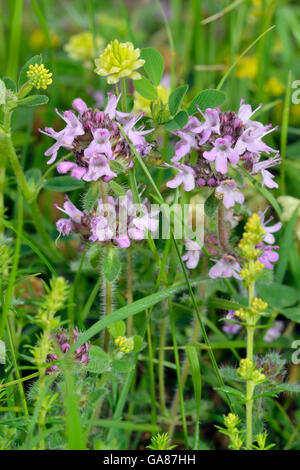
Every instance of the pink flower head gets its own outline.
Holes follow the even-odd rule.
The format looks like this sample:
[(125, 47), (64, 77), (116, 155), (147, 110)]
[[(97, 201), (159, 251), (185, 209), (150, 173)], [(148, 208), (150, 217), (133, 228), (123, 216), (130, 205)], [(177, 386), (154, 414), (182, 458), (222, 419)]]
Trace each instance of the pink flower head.
[(279, 246), (273, 245), (264, 245), (263, 243), (259, 243), (257, 246), (258, 249), (262, 250), (262, 252), (258, 259), (267, 269), (274, 269), (274, 265), (271, 263), (275, 263), (277, 262), (279, 258), (279, 254), (275, 251), (279, 248)]
[(96, 181), (101, 178), (108, 183), (112, 178), (118, 176), (110, 168), (108, 161), (105, 155), (99, 154), (100, 155), (95, 155), (89, 158), (89, 164), (88, 171), (83, 175), (82, 179), (86, 181)]
[(219, 260), (217, 260), (215, 265), (211, 268), (209, 272), (209, 276), (214, 279), (217, 278), (227, 278), (234, 277), (237, 279), (241, 279), (238, 273), (241, 269), (240, 265), (239, 264), (233, 256), (229, 255), (225, 255)]
[(188, 192), (193, 190), (195, 186), (195, 172), (193, 168), (187, 165), (182, 164), (178, 164), (173, 166), (171, 165), (165, 164), (165, 165), (170, 167), (176, 169), (178, 173), (177, 174), (174, 178), (166, 183), (167, 187), (171, 188), (175, 188), (183, 184), (183, 186), (184, 190)]
[(244, 99), (241, 99), (240, 103), (240, 107), (238, 113), (238, 117), (246, 127), (252, 126), (253, 122), (253, 121), (249, 119), (262, 107), (262, 103), (255, 109), (253, 111), (251, 105), (247, 104), (244, 103)]
[(263, 161), (259, 161), (254, 163), (252, 171), (252, 174), (256, 174), (261, 173), (262, 177), (262, 186), (265, 186), (271, 189), (274, 188), (278, 188), (278, 184), (274, 181), (273, 182), (274, 177), (275, 176), (266, 169), (277, 165), (281, 160), (278, 154), (275, 156)]
[(239, 159), (239, 155), (237, 151), (231, 148), (232, 140), (231, 136), (224, 136), (226, 137), (215, 139), (214, 146), (210, 151), (206, 151), (202, 154), (204, 158), (210, 161), (215, 161), (215, 167), (217, 171), (223, 174), (227, 174), (227, 160), (229, 160), (231, 164), (236, 164)]
[(186, 252), (182, 257), (182, 260), (186, 262), (186, 265), (188, 269), (192, 269), (196, 268), (198, 264), (200, 259), (200, 255), (202, 252), (202, 250), (198, 243), (198, 242), (189, 239), (185, 239), (184, 244), (185, 247), (187, 251)]
[(264, 336), (264, 341), (268, 343), (270, 343), (274, 341), (280, 337), (283, 331), (284, 326), (284, 322), (280, 321), (276, 321), (274, 325), (269, 328), (266, 332)]
[(261, 221), (261, 225), (264, 230), (266, 231), (263, 241), (268, 244), (272, 244), (275, 242), (275, 238), (273, 234), (280, 230), (282, 226), (282, 222), (278, 222), (271, 226), (266, 224), (269, 224), (273, 219), (273, 217), (271, 217), (267, 220), (265, 220), (265, 214), (268, 209), (268, 206), (264, 212), (260, 211), (258, 213), (260, 217)]
[[(109, 161), (119, 159), (121, 165), (127, 168), (132, 167), (134, 154), (127, 139), (135, 146), (137, 151), (143, 156), (149, 153), (151, 146), (146, 140), (145, 136), (153, 130), (144, 130), (142, 126), (138, 129), (136, 125), (141, 118), (143, 114), (122, 113), (116, 110), (120, 98), (115, 95), (108, 94), (109, 98), (104, 111), (88, 108), (85, 102), (79, 98), (73, 100), (73, 108), (77, 111), (78, 115), (72, 110), (60, 113), (56, 110), (57, 114), (66, 122), (66, 127), (59, 132), (47, 127), (43, 133), (53, 138), (56, 142), (44, 154), (51, 157), (47, 164), (53, 163), (57, 157), (58, 150), (62, 147), (71, 151), (75, 158), (75, 162), (63, 162), (58, 165), (58, 172), (63, 173), (70, 173), (72, 177), (89, 181), (99, 179), (108, 181), (117, 176), (105, 163), (101, 156), (106, 157)], [(120, 130), (119, 123), (123, 125), (126, 136)]]
[(266, 127), (259, 123), (253, 123), (252, 127), (246, 128), (243, 133), (239, 138), (236, 143), (235, 147), (235, 151), (241, 156), (245, 151), (256, 153), (264, 152), (268, 154), (272, 152), (276, 153), (276, 151), (262, 141), (263, 137), (277, 129), (277, 127), (270, 129), (270, 126), (266, 126)]
[(228, 209), (234, 206), (236, 202), (240, 203), (241, 205), (244, 201), (244, 195), (239, 191), (238, 186), (236, 182), (232, 180), (225, 180), (221, 185), (216, 188), (216, 197), (218, 197), (222, 198), (222, 202), (224, 206)]
[[(225, 321), (222, 328), (223, 331), (228, 334), (236, 334), (241, 330), (242, 326), (238, 324), (226, 321)], [(235, 315), (235, 311), (231, 310), (230, 310), (226, 316), (227, 319), (232, 320), (238, 321), (238, 319)]]

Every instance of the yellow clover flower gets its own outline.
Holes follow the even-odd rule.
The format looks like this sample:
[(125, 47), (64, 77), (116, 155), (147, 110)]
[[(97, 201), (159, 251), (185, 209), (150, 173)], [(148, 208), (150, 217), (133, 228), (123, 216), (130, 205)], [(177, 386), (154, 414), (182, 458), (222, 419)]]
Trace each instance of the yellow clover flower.
[(275, 77), (270, 77), (268, 81), (266, 82), (265, 87), (265, 91), (271, 95), (276, 97), (281, 95), (284, 93), (285, 89), (282, 83)]
[[(94, 58), (96, 54), (94, 47), (94, 39), (92, 33), (88, 31), (86, 31), (71, 36), (68, 42), (63, 49), (68, 53), (69, 57), (75, 60), (86, 62)], [(99, 50), (103, 45), (103, 38), (97, 35), (96, 42), (96, 46)]]
[(252, 80), (256, 77), (258, 70), (258, 60), (256, 56), (247, 56), (242, 58), (241, 58), (237, 66), (236, 76), (241, 79), (248, 78)]
[[(133, 112), (137, 113), (142, 110), (145, 114), (146, 116), (151, 117), (151, 107), (150, 109), (151, 100), (149, 100), (145, 98), (136, 91), (134, 93), (134, 103)], [(164, 105), (168, 103), (169, 96), (170, 94), (170, 90), (161, 84), (157, 86), (157, 91), (158, 97), (162, 102)]]
[(99, 58), (94, 60), (96, 67), (95, 71), (98, 75), (107, 77), (107, 84), (115, 84), (122, 78), (127, 77), (133, 79), (141, 79), (141, 74), (135, 71), (144, 65), (145, 61), (139, 58), (140, 56), (140, 49), (134, 49), (134, 46), (131, 42), (121, 43), (116, 39), (109, 44)]
[(30, 65), (28, 70), (27, 73), (28, 80), (31, 86), (32, 86), (38, 89), (42, 88), (45, 89), (52, 83), (52, 73), (50, 73), (48, 69), (45, 68), (44, 64), (40, 65), (36, 64), (34, 65)]

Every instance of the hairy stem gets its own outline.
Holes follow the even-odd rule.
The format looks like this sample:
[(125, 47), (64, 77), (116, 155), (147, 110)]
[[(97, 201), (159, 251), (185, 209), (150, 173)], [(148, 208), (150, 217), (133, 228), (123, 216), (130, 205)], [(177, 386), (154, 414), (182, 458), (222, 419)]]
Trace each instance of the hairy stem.
[(158, 376), (159, 394), (160, 410), (161, 414), (164, 414), (165, 410), (165, 391), (164, 370), (164, 366), (165, 352), (164, 348), (165, 346), (166, 336), (167, 318), (164, 318), (162, 322), (160, 332), (159, 353), (158, 362), (159, 360), (158, 367)]
[(225, 217), (225, 211), (224, 206), (221, 201), (219, 205), (218, 210), (218, 225), (219, 241), (221, 246), (225, 253), (228, 253), (232, 251), (228, 245), (228, 236), (226, 228)]
[[(105, 314), (106, 316), (110, 314), (111, 313), (112, 303), (112, 285), (108, 282), (106, 280), (105, 285)], [(110, 337), (108, 329), (106, 327), (105, 331), (104, 344), (104, 351), (108, 353), (109, 343), (109, 339)]]
[[(128, 252), (128, 257), (127, 278), (127, 303), (130, 304), (133, 302), (132, 277), (133, 279), (133, 256), (132, 247), (129, 247)], [(129, 316), (127, 320), (127, 335), (130, 336), (132, 335), (133, 327), (133, 316)]]
[[(253, 399), (254, 385), (253, 380), (248, 380), (246, 386), (246, 443), (248, 450), (251, 447), (253, 439), (253, 427), (252, 423), (253, 419)], [(247, 359), (253, 362), (254, 333), (255, 327), (251, 325), (247, 325)], [(248, 288), (249, 300), (249, 306), (250, 308), (254, 295), (255, 282), (251, 281)], [(250, 263), (250, 267), (252, 272), (253, 269), (253, 260)]]
[(147, 337), (148, 347), (149, 369), (150, 386), (151, 402), (151, 422), (154, 426), (155, 425), (157, 424), (156, 403), (155, 384), (155, 380), (153, 362), (153, 351), (152, 344), (151, 331), (150, 320), (147, 325)]

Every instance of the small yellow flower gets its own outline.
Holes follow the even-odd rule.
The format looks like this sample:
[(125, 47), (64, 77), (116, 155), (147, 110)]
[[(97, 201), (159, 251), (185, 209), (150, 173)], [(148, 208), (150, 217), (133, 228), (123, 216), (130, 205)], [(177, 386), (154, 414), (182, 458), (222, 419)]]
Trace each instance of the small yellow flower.
[[(150, 108), (151, 100), (149, 100), (140, 95), (136, 90), (134, 93), (134, 105), (133, 112), (137, 113), (142, 110), (145, 114), (146, 116), (151, 117), (151, 110)], [(157, 86), (157, 91), (158, 97), (164, 105), (168, 103), (169, 96), (170, 94), (170, 90), (161, 84)]]
[(275, 77), (271, 77), (266, 83), (265, 85), (265, 89), (267, 93), (273, 96), (279, 96), (283, 94), (285, 90), (284, 87), (280, 81)]
[(127, 338), (126, 336), (117, 336), (119, 337), (115, 338), (114, 342), (122, 353), (126, 354), (130, 353), (133, 350), (134, 346), (134, 342), (132, 337)]
[[(30, 48), (34, 50), (39, 51), (47, 46), (47, 39), (44, 33), (41, 29), (37, 28), (37, 29), (33, 30), (29, 38), (29, 44)], [(50, 31), (50, 41), (51, 45), (54, 49), (61, 45), (60, 44), (61, 42), (59, 37), (55, 31), (51, 30)]]
[(31, 65), (29, 66), (29, 70), (27, 72), (27, 76), (31, 85), (36, 88), (39, 89), (41, 88), (46, 89), (48, 85), (52, 84), (52, 73), (50, 73), (48, 69), (45, 68), (44, 64), (40, 65), (36, 64), (35, 65)]
[(133, 79), (141, 79), (141, 74), (135, 71), (144, 65), (145, 61), (139, 58), (140, 56), (140, 49), (134, 49), (134, 45), (131, 42), (121, 43), (116, 39), (109, 44), (99, 58), (94, 60), (96, 67), (95, 71), (98, 75), (107, 77), (107, 84), (115, 84), (122, 78), (127, 77)]
[[(80, 61), (88, 61), (94, 58), (95, 56), (94, 39), (92, 34), (88, 31), (73, 35), (69, 39), (68, 43), (64, 47), (70, 58)], [(103, 39), (99, 35), (96, 39), (96, 46), (99, 50), (103, 45)]]
[(236, 76), (241, 79), (248, 78), (252, 80), (256, 77), (258, 70), (258, 61), (256, 56), (247, 56), (240, 59), (237, 65)]

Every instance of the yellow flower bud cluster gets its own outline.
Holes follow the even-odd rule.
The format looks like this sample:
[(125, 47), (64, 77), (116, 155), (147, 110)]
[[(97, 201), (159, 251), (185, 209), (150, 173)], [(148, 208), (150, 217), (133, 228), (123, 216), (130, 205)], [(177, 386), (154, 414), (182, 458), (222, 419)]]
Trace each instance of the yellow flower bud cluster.
[(262, 228), (260, 216), (255, 212), (248, 220), (245, 226), (245, 230), (242, 239), (238, 245), (244, 257), (249, 260), (256, 260), (261, 251), (255, 248), (258, 243), (262, 242), (264, 233), (265, 235), (266, 231)]
[[(250, 308), (242, 308), (236, 311), (235, 312), (235, 316), (239, 317), (241, 320), (249, 322), (251, 321), (251, 325), (255, 325), (257, 317), (260, 314), (267, 309), (268, 305), (268, 304), (261, 299), (257, 297), (253, 298), (251, 303)], [(254, 323), (253, 321), (254, 318)]]
[(133, 350), (134, 346), (134, 342), (132, 337), (126, 338), (128, 337), (123, 336), (119, 336), (114, 339), (114, 343), (118, 346), (119, 349), (122, 353), (127, 354), (131, 352)]
[(224, 423), (227, 429), (230, 430), (231, 430), (238, 426), (240, 420), (238, 416), (233, 413), (229, 413), (228, 415), (224, 415)]
[(261, 313), (267, 309), (268, 307), (268, 303), (259, 298), (256, 297), (252, 299), (252, 300), (250, 308), (250, 312), (252, 315), (256, 315)]
[(253, 361), (248, 358), (244, 358), (246, 359), (241, 359), (238, 370), (237, 370), (240, 377), (247, 381), (249, 380), (253, 381), (254, 385), (256, 385), (262, 382), (266, 379), (266, 377), (262, 372), (261, 374), (261, 369), (256, 369), (254, 364)]
[(28, 70), (27, 73), (28, 80), (30, 84), (34, 87), (38, 89), (43, 88), (41, 89), (46, 89), (48, 85), (52, 84), (52, 73), (50, 73), (48, 69), (45, 68), (44, 64), (40, 65), (36, 64), (34, 65), (30, 65)]
[(241, 436), (241, 432), (237, 427), (240, 421), (238, 416), (232, 413), (230, 413), (226, 416), (225, 414), (223, 417), (224, 419), (224, 423), (227, 429), (226, 432), (224, 429), (223, 433), (229, 436), (230, 440), (230, 444), (229, 447), (234, 450), (238, 450), (242, 447), (243, 443), (243, 440)]
[(261, 253), (261, 250), (257, 248), (258, 244), (263, 241), (263, 237), (266, 232), (261, 225), (261, 220), (260, 216), (255, 212), (248, 220), (245, 226), (245, 230), (242, 238), (238, 246), (240, 250), (242, 256), (248, 260), (243, 267), (239, 274), (242, 279), (244, 280), (246, 285), (253, 281), (257, 279), (264, 268), (264, 265), (257, 259)]
[(257, 260), (258, 261), (246, 263), (242, 270), (239, 273), (240, 277), (244, 280), (246, 285), (250, 282), (256, 280), (265, 267), (264, 264)]

